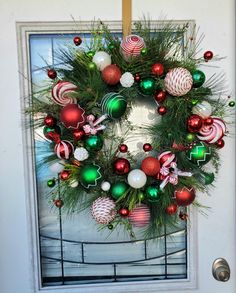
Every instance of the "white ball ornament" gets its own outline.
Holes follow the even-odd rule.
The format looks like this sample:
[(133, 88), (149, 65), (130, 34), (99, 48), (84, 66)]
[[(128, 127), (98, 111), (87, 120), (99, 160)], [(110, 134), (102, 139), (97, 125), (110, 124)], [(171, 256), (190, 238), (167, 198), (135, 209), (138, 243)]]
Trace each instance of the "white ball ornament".
[(106, 181), (104, 181), (103, 183), (102, 181), (101, 188), (104, 192), (105, 190), (105, 192), (110, 190), (111, 186), (110, 182)]
[(101, 71), (107, 66), (111, 64), (111, 57), (107, 52), (103, 51), (98, 51), (98, 53), (97, 51), (93, 57), (92, 61), (96, 64), (98, 69)]
[(75, 188), (79, 185), (79, 182), (75, 179), (74, 179), (69, 183), (70, 187)]
[(145, 173), (141, 170), (139, 169), (135, 169), (129, 172), (127, 180), (128, 180), (128, 184), (132, 187), (136, 189), (142, 188), (146, 183), (147, 179), (147, 177)]
[(127, 88), (131, 87), (134, 83), (134, 79), (133, 75), (129, 72), (125, 72), (124, 75), (123, 73), (120, 79), (120, 82), (123, 87)]
[(64, 160), (58, 160), (58, 161), (49, 166), (49, 168), (52, 173), (56, 173), (57, 174), (63, 171), (64, 170), (65, 162)]
[(212, 106), (206, 101), (201, 101), (203, 102), (199, 103), (192, 108), (192, 112), (193, 114), (197, 114), (198, 115), (204, 119), (209, 118), (207, 117), (211, 116), (212, 112)]
[(91, 213), (93, 218), (100, 224), (108, 224), (112, 221), (113, 221), (116, 215), (116, 206), (114, 201), (108, 197), (98, 197), (93, 203), (91, 209)]
[(85, 160), (89, 157), (89, 153), (88, 152), (85, 148), (81, 147), (77, 147), (74, 152), (74, 156), (76, 160), (80, 161), (84, 161)]

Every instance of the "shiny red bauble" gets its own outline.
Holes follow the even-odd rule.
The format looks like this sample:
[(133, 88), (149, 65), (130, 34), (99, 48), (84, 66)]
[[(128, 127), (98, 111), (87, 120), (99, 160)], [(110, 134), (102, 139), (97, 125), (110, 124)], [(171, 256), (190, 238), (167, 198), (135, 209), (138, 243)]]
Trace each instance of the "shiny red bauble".
[(73, 38), (73, 41), (76, 46), (78, 46), (82, 43), (82, 39), (78, 36), (77, 36)]
[(214, 121), (212, 117), (209, 117), (205, 119), (204, 120), (203, 122), (205, 126), (211, 126), (212, 125)]
[(60, 179), (64, 181), (68, 180), (70, 176), (70, 171), (66, 170), (63, 170), (60, 174)]
[(189, 132), (194, 133), (199, 132), (200, 128), (201, 129), (203, 125), (203, 119), (198, 115), (194, 114), (190, 116), (187, 120), (187, 127)]
[(160, 164), (158, 159), (150, 156), (151, 157), (147, 157), (142, 161), (141, 165), (141, 169), (145, 174), (149, 176), (154, 176), (158, 174), (160, 170)]
[(224, 147), (225, 143), (223, 139), (219, 139), (216, 143), (215, 146), (216, 144), (217, 148), (221, 149), (222, 148)]
[(106, 66), (102, 71), (102, 77), (106, 84), (111, 85), (116, 85), (120, 80), (122, 74), (121, 71), (118, 66), (117, 66), (113, 64)]
[(183, 187), (176, 190), (175, 189), (175, 194), (176, 202), (178, 206), (187, 206), (191, 204), (194, 200), (196, 196), (195, 191), (192, 187)]
[(115, 173), (119, 175), (123, 175), (129, 173), (130, 169), (130, 164), (128, 160), (124, 158), (119, 158), (114, 161), (113, 166)]
[(67, 128), (77, 129), (85, 123), (85, 111), (79, 105), (75, 104), (68, 104), (62, 108), (60, 115), (60, 119), (61, 121), (65, 126)]
[(169, 205), (166, 209), (166, 213), (169, 215), (171, 215), (176, 214), (178, 207), (176, 204), (173, 203)]
[(85, 135), (85, 133), (83, 129), (77, 129), (73, 130), (73, 138), (77, 141), (82, 139)]
[(62, 200), (61, 199), (57, 199), (53, 201), (54, 205), (59, 208), (61, 208), (63, 205), (64, 204)]
[(48, 69), (47, 72), (48, 77), (51, 79), (55, 79), (57, 76), (57, 72), (53, 69)]
[(156, 63), (152, 65), (151, 70), (152, 74), (159, 76), (163, 75), (164, 71), (164, 66), (160, 63)]
[(159, 106), (157, 110), (160, 115), (162, 115), (166, 114), (167, 110), (168, 109), (164, 106)]
[(213, 57), (213, 52), (211, 51), (207, 51), (204, 53), (204, 57), (205, 61), (211, 60)]
[(134, 77), (134, 78), (136, 82), (140, 82), (141, 78), (141, 77), (137, 72)]
[(126, 208), (120, 208), (118, 212), (120, 215), (120, 216), (125, 217), (129, 216), (129, 210)]
[(128, 150), (128, 146), (126, 144), (123, 144), (119, 145), (119, 151), (122, 153), (126, 153)]
[(51, 127), (55, 125), (56, 123), (56, 119), (51, 115), (47, 115), (44, 119), (44, 124), (49, 127)]
[(149, 143), (145, 143), (143, 146), (143, 150), (146, 152), (148, 152), (152, 150), (153, 149), (151, 144)]
[(166, 91), (160, 90), (156, 92), (154, 96), (155, 99), (158, 103), (162, 103), (166, 98)]

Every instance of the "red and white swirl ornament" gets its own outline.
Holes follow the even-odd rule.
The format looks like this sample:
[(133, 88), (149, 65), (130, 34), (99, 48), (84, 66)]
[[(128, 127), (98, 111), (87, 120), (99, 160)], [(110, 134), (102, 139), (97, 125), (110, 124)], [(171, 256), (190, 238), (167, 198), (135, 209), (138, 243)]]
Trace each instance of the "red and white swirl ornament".
[(175, 154), (174, 154), (170, 151), (165, 151), (161, 153), (158, 157), (158, 159), (160, 163), (161, 167), (170, 167), (171, 163), (176, 161), (176, 157)]
[(52, 99), (53, 101), (61, 106), (64, 106), (68, 104), (73, 104), (77, 103), (77, 99), (73, 97), (69, 96), (73, 93), (78, 89), (78, 87), (72, 83), (67, 81), (60, 81), (54, 85), (52, 89)]
[(199, 140), (204, 141), (210, 144), (214, 144), (215, 143), (223, 137), (226, 131), (226, 126), (223, 120), (219, 118), (216, 118), (212, 117), (213, 121), (213, 122), (210, 126), (206, 125), (202, 127), (197, 136)]
[(120, 50), (123, 56), (126, 60), (130, 59), (131, 57), (135, 57), (140, 55), (141, 54), (141, 50), (146, 47), (143, 38), (137, 35), (129, 35), (121, 42), (120, 49)]
[(186, 69), (181, 67), (176, 67), (178, 68), (171, 69), (167, 74), (164, 80), (164, 83), (166, 91), (173, 96), (182, 96), (186, 94), (191, 90), (193, 83), (193, 81), (191, 73)]
[(73, 153), (74, 152), (74, 148), (72, 144), (72, 143), (68, 142), (70, 141), (63, 140), (61, 141), (55, 145), (54, 150), (54, 151), (59, 159), (69, 159)]

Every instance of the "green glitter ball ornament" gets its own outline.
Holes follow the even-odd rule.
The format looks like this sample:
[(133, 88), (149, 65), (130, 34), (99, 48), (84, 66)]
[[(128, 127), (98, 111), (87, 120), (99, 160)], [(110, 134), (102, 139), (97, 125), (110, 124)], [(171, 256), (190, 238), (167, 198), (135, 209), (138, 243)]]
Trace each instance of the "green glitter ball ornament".
[(122, 181), (118, 181), (120, 182), (117, 182), (113, 184), (112, 183), (111, 190), (111, 194), (114, 199), (120, 199), (118, 198), (122, 197), (129, 187), (129, 186), (126, 182)]
[(154, 203), (160, 200), (160, 199), (163, 194), (163, 192), (158, 185), (151, 185), (147, 187), (145, 191), (146, 196), (149, 201)]
[(194, 141), (196, 137), (196, 135), (192, 133), (188, 133), (186, 136), (186, 141), (190, 143)]
[(55, 186), (56, 182), (56, 180), (54, 179), (49, 179), (47, 182), (47, 186), (51, 188)]
[(89, 165), (86, 165), (81, 168), (79, 177), (81, 185), (87, 188), (95, 186), (97, 186), (98, 182), (102, 177), (101, 171), (101, 167), (97, 165), (93, 164)]
[(235, 101), (230, 101), (228, 105), (231, 107), (234, 107), (235, 105)]
[(209, 147), (202, 142), (198, 142), (188, 151), (187, 152), (187, 158), (193, 163), (199, 165), (197, 166), (204, 165), (209, 162), (212, 156), (211, 149), (211, 147)]
[(101, 107), (103, 114), (107, 115), (109, 118), (114, 119), (118, 119), (121, 117), (122, 117), (126, 110), (127, 106), (127, 102), (125, 98), (121, 95), (119, 93), (111, 92), (110, 92), (103, 97), (101, 103)]
[(150, 95), (154, 94), (156, 89), (155, 80), (152, 78), (148, 78), (150, 77), (142, 79), (139, 85), (140, 91), (145, 95)]
[(198, 70), (196, 70), (192, 73), (193, 83), (193, 87), (197, 88), (200, 87), (204, 84), (205, 80), (205, 75), (202, 71)]
[(88, 137), (87, 137), (84, 142), (84, 145), (88, 152), (89, 151), (98, 151), (102, 149), (103, 145), (103, 139), (101, 135), (92, 135)]

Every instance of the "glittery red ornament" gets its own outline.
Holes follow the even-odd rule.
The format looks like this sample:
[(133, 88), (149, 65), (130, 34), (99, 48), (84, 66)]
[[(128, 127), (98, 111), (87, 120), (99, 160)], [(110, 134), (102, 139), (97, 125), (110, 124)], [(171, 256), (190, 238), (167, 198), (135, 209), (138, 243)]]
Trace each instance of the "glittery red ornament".
[(177, 211), (178, 206), (176, 204), (172, 203), (166, 208), (166, 212), (168, 215), (172, 215), (176, 213)]
[(185, 213), (180, 212), (179, 214), (179, 218), (184, 221), (186, 221), (188, 217), (189, 216)]
[(44, 119), (44, 124), (47, 126), (51, 127), (55, 125), (56, 123), (56, 119), (51, 115), (47, 115)]
[(113, 167), (116, 174), (121, 175), (127, 174), (130, 170), (130, 164), (128, 160), (124, 158), (119, 158), (115, 160), (113, 164)]
[(162, 103), (166, 98), (166, 91), (160, 90), (156, 92), (154, 96), (155, 99), (158, 103)]
[(120, 210), (119, 208), (118, 214), (119, 212), (120, 216), (125, 217), (129, 216), (129, 210), (126, 208), (121, 208)]
[(203, 123), (203, 119), (198, 115), (194, 114), (190, 116), (187, 120), (187, 127), (189, 132), (194, 133), (199, 132), (199, 131), (202, 127)]
[(126, 153), (128, 150), (128, 146), (126, 144), (123, 144), (119, 145), (119, 151), (122, 153)]
[(158, 159), (150, 156), (151, 157), (147, 157), (142, 161), (141, 165), (141, 169), (145, 174), (149, 176), (154, 176), (158, 174), (160, 170), (160, 164)]
[(156, 63), (152, 65), (151, 70), (152, 74), (159, 76), (163, 75), (164, 71), (164, 66), (160, 63)]
[(134, 78), (136, 82), (140, 82), (141, 78), (141, 77), (137, 72), (134, 77)]
[(159, 106), (157, 110), (160, 115), (162, 115), (166, 114), (167, 110), (168, 109), (164, 106)]
[(54, 205), (59, 208), (61, 208), (63, 205), (64, 204), (62, 200), (61, 199), (57, 199), (53, 201)]
[(145, 143), (143, 146), (143, 150), (146, 152), (148, 152), (152, 150), (152, 145), (149, 143)]
[(204, 120), (203, 122), (205, 126), (211, 126), (212, 125), (214, 121), (212, 117), (209, 117), (205, 119)]
[(76, 129), (83, 125), (85, 121), (85, 112), (79, 105), (75, 104), (68, 104), (62, 108), (60, 115), (60, 119), (63, 124), (64, 124), (66, 128), (71, 128)]
[(122, 74), (121, 71), (118, 66), (117, 66), (113, 64), (106, 66), (102, 71), (102, 77), (106, 84), (107, 83), (109, 85), (115, 85), (120, 82), (121, 74)]
[(68, 180), (70, 176), (70, 171), (66, 170), (63, 170), (60, 174), (60, 179), (64, 181)]
[(206, 51), (204, 54), (204, 58), (206, 62), (209, 60), (211, 60), (213, 57), (213, 52), (211, 51)]
[(76, 141), (81, 140), (85, 135), (85, 133), (83, 129), (77, 129), (73, 130), (73, 136)]
[(55, 79), (57, 76), (57, 72), (53, 69), (48, 69), (47, 72), (48, 77), (51, 79)]
[(77, 36), (73, 38), (73, 41), (76, 46), (78, 46), (82, 43), (82, 39), (78, 36)]
[(225, 143), (223, 139), (219, 139), (216, 143), (217, 148), (221, 149), (222, 148), (224, 147)]
[(191, 204), (194, 200), (196, 195), (195, 194), (195, 189), (194, 191), (193, 187), (184, 187), (177, 189), (174, 194), (175, 194), (176, 202), (178, 206), (187, 206)]

